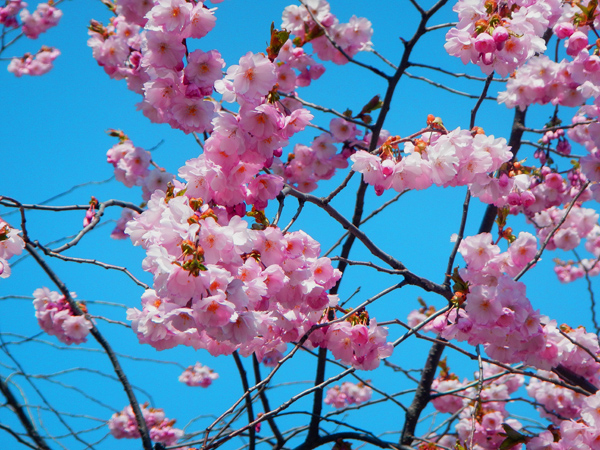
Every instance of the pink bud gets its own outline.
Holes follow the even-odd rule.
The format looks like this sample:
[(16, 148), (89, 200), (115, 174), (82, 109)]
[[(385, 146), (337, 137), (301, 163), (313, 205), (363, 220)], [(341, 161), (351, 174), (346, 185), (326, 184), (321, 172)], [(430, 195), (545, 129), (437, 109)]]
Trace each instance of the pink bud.
[(334, 25), (336, 17), (332, 14), (331, 13), (327, 13), (324, 18), (320, 21), (323, 26), (325, 27), (329, 27), (333, 25)]
[(486, 33), (482, 33), (478, 35), (474, 42), (474, 46), (477, 51), (484, 54), (492, 52), (496, 50), (496, 43), (493, 37)]
[(481, 55), (481, 59), (483, 64), (487, 65), (491, 65), (493, 62), (493, 53), (489, 52), (491, 53), (485, 53)]
[(506, 28), (499, 26), (499, 27), (495, 28), (492, 36), (494, 40), (497, 45), (505, 42), (509, 38), (509, 34)]
[(555, 173), (550, 173), (545, 177), (544, 181), (546, 185), (550, 188), (557, 190), (561, 190), (563, 186), (563, 179), (559, 174)]
[(546, 153), (545, 151), (539, 149), (537, 150), (536, 150), (534, 154), (534, 158), (539, 159), (541, 164), (545, 164), (546, 160), (547, 160)]
[[(596, 72), (600, 71), (600, 58), (596, 55), (591, 55), (584, 63), (584, 67), (586, 71), (591, 72)], [(562, 131), (564, 130), (560, 130), (558, 131)]]
[(575, 29), (572, 23), (568, 22), (558, 23), (554, 28), (554, 32), (559, 39), (564, 39), (569, 37), (574, 33)]
[(509, 182), (509, 178), (506, 173), (502, 173), (502, 174), (499, 178), (499, 185), (501, 188), (505, 188), (508, 184)]
[(571, 146), (569, 142), (565, 140), (563, 140), (558, 143), (556, 148), (557, 152), (558, 152), (564, 155), (569, 155), (571, 152)]
[(324, 65), (320, 64), (313, 64), (308, 70), (309, 75), (311, 80), (315, 80), (319, 78), (325, 71), (326, 70)]
[(530, 191), (525, 191), (521, 193), (521, 204), (525, 207), (531, 206), (536, 200), (534, 194)]
[(95, 213), (93, 208), (91, 208), (87, 210), (83, 221), (83, 227), (87, 227), (91, 222), (94, 217)]
[(567, 54), (574, 57), (582, 50), (587, 47), (588, 43), (588, 39), (587, 35), (580, 31), (575, 31), (569, 38), (567, 44)]
[(521, 204), (522, 203), (520, 194), (516, 192), (511, 192), (507, 197), (507, 201), (509, 205), (517, 206)]

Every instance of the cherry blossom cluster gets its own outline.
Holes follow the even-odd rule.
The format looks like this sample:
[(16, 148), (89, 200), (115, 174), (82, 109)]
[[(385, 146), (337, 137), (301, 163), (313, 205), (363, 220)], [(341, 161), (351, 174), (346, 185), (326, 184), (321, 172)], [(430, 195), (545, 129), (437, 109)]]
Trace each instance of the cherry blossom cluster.
[[(459, 414), (460, 422), (455, 426), (460, 443), (468, 442), (473, 432), (475, 448), (488, 449), (497, 449), (507, 436), (501, 424), (507, 424), (515, 431), (522, 427), (517, 421), (507, 419), (509, 415), (505, 407), (511, 396), (523, 383), (523, 375), (503, 373), (504, 368), (484, 363), (482, 388), (479, 393), (479, 375), (475, 373), (474, 382), (461, 381), (442, 363), (442, 371), (432, 384), (433, 406), (441, 413)], [(569, 440), (579, 441), (592, 442), (600, 436), (600, 430), (596, 422), (585, 420), (579, 421), (575, 435), (569, 431), (575, 420), (583, 416), (590, 406), (599, 403), (594, 396), (587, 397), (572, 390), (532, 377), (527, 386), (527, 393), (536, 401), (541, 416), (551, 421), (560, 431), (554, 429), (555, 442), (564, 439), (564, 444), (549, 447), (539, 446), (541, 441), (547, 443), (549, 436), (546, 432), (534, 437), (523, 435), (523, 442), (527, 442), (527, 449), (556, 449), (591, 448), (574, 446)], [(549, 369), (558, 365), (584, 378), (595, 386), (600, 385), (600, 364), (595, 356), (600, 354), (597, 336), (581, 327), (574, 329), (564, 326), (557, 328), (555, 322), (543, 317), (546, 348), (536, 357), (530, 358), (528, 363), (539, 367), (544, 366)], [(553, 380), (560, 380), (557, 376), (547, 370), (538, 370), (538, 375)], [(475, 430), (471, 429), (475, 417)], [(479, 398), (479, 406), (473, 410)]]
[(291, 94), (295, 91), (296, 87), (304, 87), (309, 86), (312, 81), (318, 79), (325, 72), (325, 67), (321, 64), (316, 62), (312, 56), (306, 53), (303, 47), (293, 45), (292, 40), (288, 39), (281, 47), (274, 61), (276, 65), (276, 79), (278, 91)]
[[(586, 66), (590, 67), (592, 63), (588, 58), (587, 65), (583, 63), (579, 64), (571, 63), (565, 60), (558, 63), (551, 60), (545, 55), (540, 55), (531, 58), (526, 64), (516, 71), (516, 75), (508, 79), (505, 91), (500, 93), (498, 97), (499, 103), (504, 103), (510, 108), (517, 106), (523, 110), (528, 106), (535, 103), (542, 104), (552, 103), (553, 105), (572, 106), (579, 106), (585, 102), (586, 98), (583, 93), (582, 84), (574, 80), (583, 76), (590, 76), (589, 71), (585, 70)], [(593, 63), (600, 64), (600, 58), (596, 57)], [(589, 95), (597, 92), (597, 86), (594, 91), (588, 91)], [(590, 87), (592, 81), (587, 81)], [(573, 73), (577, 69), (579, 73)]]
[(572, 250), (579, 246), (581, 239), (585, 238), (593, 231), (597, 231), (599, 214), (593, 209), (589, 208), (585, 208), (575, 205), (568, 214), (565, 221), (558, 227), (559, 222), (563, 219), (567, 212), (565, 209), (560, 209), (556, 207), (550, 207), (538, 213), (533, 217), (533, 221), (538, 229), (537, 236), (540, 241), (545, 241), (549, 234), (558, 228), (549, 240), (546, 247), (549, 251), (558, 248), (567, 251)]
[(22, 250), (26, 245), (20, 235), (20, 231), (13, 228), (0, 218), (0, 278), (8, 278), (11, 273), (11, 269), (9, 265), (8, 260), (13, 256), (21, 254)]
[(322, 61), (331, 61), (337, 64), (345, 64), (349, 61), (346, 56), (332, 45), (328, 37), (332, 39), (343, 51), (350, 58), (354, 56), (360, 51), (368, 51), (371, 47), (370, 39), (373, 33), (371, 22), (364, 18), (351, 17), (348, 23), (340, 23), (336, 16), (331, 13), (329, 3), (324, 0), (304, 0), (300, 6), (290, 5), (284, 9), (281, 26), (295, 36), (294, 42), (301, 46), (309, 42), (312, 44), (313, 49)]
[[(557, 154), (566, 157), (571, 154), (571, 145), (565, 134), (564, 129), (559, 129), (555, 131), (549, 129), (538, 142), (544, 147), (538, 148), (534, 153), (534, 158), (539, 160), (540, 165), (544, 166), (548, 163), (554, 161), (549, 157), (551, 149)], [(577, 177), (580, 177), (576, 170), (569, 171), (569, 176), (574, 178), (577, 173)], [(553, 141), (557, 141), (553, 149), (552, 149)]]
[[(150, 152), (134, 145), (122, 132), (114, 131), (113, 135), (120, 135), (120, 142), (107, 151), (107, 162), (113, 165), (115, 169), (115, 178), (124, 184), (128, 187), (138, 186), (142, 187), (143, 199), (145, 202), (149, 200), (152, 193), (157, 189), (166, 190), (168, 183), (172, 181), (173, 175), (161, 169), (148, 170), (152, 160)], [(123, 212), (127, 215), (131, 214)]]
[[(580, 420), (564, 420), (560, 422), (560, 428), (548, 430), (541, 433), (537, 436), (527, 441), (527, 450), (543, 450), (548, 449), (555, 450), (582, 449), (593, 449), (597, 448), (600, 437), (600, 391), (595, 394), (583, 399), (580, 409)], [(570, 401), (565, 397), (565, 402)]]
[[(83, 315), (79, 315), (75, 314), (66, 298), (58, 292), (52, 291), (45, 287), (34, 290), (33, 294), (34, 298), (33, 304), (36, 311), (35, 315), (41, 328), (50, 335), (56, 336), (60, 341), (68, 345), (86, 342), (88, 333), (92, 327), (92, 323)], [(78, 301), (79, 308), (85, 313), (87, 312), (85, 305)], [(71, 294), (73, 298), (76, 295)]]
[[(182, 344), (207, 349), (214, 355), (229, 354), (238, 348), (244, 356), (255, 352), (259, 359), (272, 352), (284, 352), (287, 343), (296, 341), (312, 327), (323, 320), (325, 309), (336, 305), (337, 297), (327, 295), (327, 290), (334, 286), (341, 274), (333, 268), (328, 258), (319, 258), (320, 245), (302, 231), (283, 234), (280, 228), (262, 225), (249, 230), (248, 223), (239, 216), (229, 214), (226, 208), (206, 205), (194, 194), (194, 187), (191, 183), (168, 195), (156, 190), (148, 204), (148, 210), (127, 224), (126, 230), (135, 245), (142, 245), (148, 253), (142, 267), (154, 275), (154, 289), (142, 295), (143, 310), (129, 309), (128, 317), (141, 342), (163, 349)], [(391, 345), (385, 342), (386, 331), (371, 320), (369, 325), (344, 321), (321, 328), (310, 335), (310, 343), (328, 347), (335, 356), (358, 368), (371, 369), (379, 365), (379, 359), (391, 355)], [(260, 219), (260, 212), (254, 212), (255, 219)]]
[(582, 259), (577, 263), (570, 261), (565, 262), (558, 259), (555, 260), (556, 263), (555, 270), (559, 280), (564, 283), (568, 283), (585, 276), (586, 272), (590, 276), (595, 276), (600, 274), (600, 226), (596, 225), (586, 237), (585, 247), (587, 251), (594, 255), (594, 258), (586, 258)]
[(329, 179), (334, 175), (337, 169), (342, 169), (348, 167), (348, 158), (351, 154), (351, 150), (345, 146), (339, 154), (334, 143), (343, 141), (338, 141), (333, 134), (323, 133), (313, 140), (310, 146), (300, 144), (296, 144), (292, 153), (288, 154), (288, 162), (280, 167), (275, 167), (274, 170), (285, 178), (286, 182), (303, 192), (311, 192), (317, 188), (317, 184), (320, 180)]
[(8, 0), (4, 6), (0, 6), (0, 24), (1, 24), (8, 28), (19, 28), (19, 23), (17, 17), (20, 11), (27, 7), (27, 3), (20, 0)]
[[(484, 363), (482, 377), (484, 381), (479, 392), (479, 386), (475, 383), (465, 391), (461, 391), (463, 405), (457, 408), (453, 413), (459, 412), (459, 422), (455, 425), (458, 441), (464, 445), (468, 443), (470, 448), (492, 450), (498, 449), (506, 437), (503, 424), (509, 425), (513, 430), (520, 430), (523, 426), (516, 420), (508, 418), (509, 414), (506, 408), (506, 402), (523, 384), (524, 380), (522, 375), (508, 374), (500, 376), (504, 370), (500, 367)], [(479, 380), (479, 373), (475, 373), (474, 380)], [(471, 439), (473, 439), (473, 447), (470, 446)], [(493, 380), (487, 381), (488, 377)]]
[(486, 203), (493, 204), (501, 208), (507, 207), (510, 214), (523, 214), (532, 221), (536, 213), (542, 212), (548, 208), (570, 204), (576, 197), (579, 204), (592, 199), (595, 195), (593, 186), (586, 188), (584, 185), (588, 180), (578, 167), (573, 167), (566, 172), (566, 177), (555, 168), (544, 166), (540, 168), (532, 167), (526, 167), (519, 161), (508, 163), (495, 177), (491, 174), (480, 178), (469, 186), (472, 194)]
[(216, 89), (222, 94), (225, 101), (240, 103), (239, 114), (220, 112), (212, 123), (213, 132), (204, 144), (204, 153), (197, 158), (187, 161), (186, 166), (180, 169), (179, 176), (187, 180), (190, 195), (231, 207), (244, 203), (254, 204), (257, 209), (264, 209), (268, 201), (275, 198), (284, 185), (280, 176), (267, 173), (258, 175), (261, 170), (270, 168), (275, 158), (281, 156), (283, 146), (287, 145), (289, 138), (306, 127), (313, 116), (305, 109), (301, 108), (291, 111), (267, 95), (273, 88), (276, 81), (275, 66), (264, 54), (253, 54), (249, 52), (241, 58), (238, 65), (230, 66), (224, 79), (217, 82)]
[[(50, 3), (40, 3), (34, 12), (30, 13), (27, 9), (22, 9), (19, 14), (20, 15), (22, 30), (25, 35), (26, 36), (31, 39), (37, 39), (39, 35), (45, 32), (49, 29), (57, 25), (62, 16), (62, 12)], [(20, 3), (26, 5), (26, 3)]]
[[(141, 406), (141, 411), (149, 431), (150, 437), (153, 441), (161, 443), (165, 445), (174, 445), (184, 434), (183, 430), (174, 428), (175, 420), (171, 420), (165, 417), (163, 409), (157, 408), (151, 408), (147, 403)], [(112, 436), (118, 439), (139, 439), (140, 435), (134, 413), (130, 405), (128, 405), (120, 412), (114, 414), (108, 422), (109, 429)]]
[(493, 71), (504, 77), (510, 74), (537, 53), (542, 53), (547, 49), (543, 36), (546, 30), (554, 25), (561, 15), (561, 0), (517, 0), (509, 2), (459, 0), (453, 9), (459, 15), (459, 23), (446, 34), (445, 48), (450, 55), (460, 57), (464, 64), (471, 62), (478, 65), (484, 73), (489, 74)]
[(389, 357), (393, 352), (393, 348), (392, 344), (386, 341), (388, 330), (384, 327), (379, 327), (375, 319), (371, 319), (366, 323), (353, 323), (346, 321), (335, 323), (329, 326), (325, 338), (325, 342), (320, 343), (321, 346), (326, 346), (336, 358), (340, 359), (342, 363), (351, 365), (355, 368), (362, 370), (374, 370), (379, 366), (380, 360)]
[[(452, 131), (427, 131), (417, 139), (405, 140), (402, 153), (394, 147), (402, 140), (398, 137), (392, 137), (373, 154), (361, 149), (349, 158), (354, 162), (352, 169), (363, 174), (365, 182), (375, 187), (376, 193), (380, 195), (386, 190), (392, 188), (398, 192), (402, 192), (406, 189), (425, 189), (434, 184), (438, 186), (458, 186), (470, 184), (473, 195), (481, 197), (484, 201), (498, 198), (491, 193), (497, 193), (499, 189), (495, 187), (499, 182), (487, 174), (497, 170), (513, 156), (504, 138), (496, 138), (482, 134), (478, 131), (472, 132), (458, 128)], [(506, 177), (506, 191), (511, 192), (508, 187), (515, 182)]]
[[(90, 24), (88, 45), (92, 48), (94, 57), (110, 76), (117, 79), (126, 79), (130, 89), (145, 96), (140, 108), (153, 122), (166, 123), (187, 133), (207, 131), (216, 106), (206, 98), (212, 94), (214, 82), (222, 77), (223, 61), (216, 50), (205, 52), (199, 49), (188, 53), (186, 39), (203, 37), (215, 26), (214, 10), (207, 8), (202, 1), (194, 4), (181, 0), (161, 0), (154, 2), (119, 2), (116, 9), (118, 14), (107, 27), (95, 21)], [(184, 56), (188, 61), (184, 66)]]
[(356, 384), (351, 382), (345, 382), (340, 386), (335, 386), (327, 390), (324, 402), (336, 408), (343, 408), (350, 405), (359, 405), (370, 400), (372, 395), (372, 389), (368, 386), (361, 382)]
[[(537, 409), (541, 417), (548, 419), (555, 425), (560, 425), (561, 420), (570, 419), (576, 419), (580, 417), (581, 409), (586, 396), (554, 384), (540, 380), (533, 377), (527, 386), (527, 393), (532, 398), (541, 406)], [(538, 374), (553, 380), (559, 380), (558, 376), (548, 371), (537, 371)]]
[(211, 385), (214, 380), (218, 379), (219, 375), (207, 366), (204, 366), (198, 362), (194, 366), (190, 366), (179, 376), (179, 381), (189, 386), (200, 386), (205, 388)]
[[(62, 11), (56, 8), (51, 1), (47, 3), (38, 3), (36, 10), (32, 13), (27, 10), (28, 3), (18, 0), (7, 0), (5, 6), (0, 7), (0, 25), (10, 28), (16, 28), (21, 27), (23, 34), (30, 39), (37, 39), (40, 34), (57, 25), (62, 15)], [(17, 14), (20, 19), (20, 24), (17, 18)]]
[(8, 71), (19, 77), (23, 75), (42, 75), (50, 71), (53, 67), (54, 60), (60, 55), (60, 51), (58, 49), (45, 46), (42, 46), (40, 50), (35, 54), (26, 53), (23, 57), (17, 58), (13, 58), (7, 67)]
[(505, 253), (501, 252), (499, 247), (492, 243), (492, 237), (488, 232), (465, 238), (459, 246), (459, 251), (467, 263), (467, 267), (459, 271), (460, 278), (456, 281), (462, 286), (455, 295), (454, 301), (460, 306), (436, 318), (431, 328), (447, 339), (467, 340), (471, 345), (483, 344), (487, 354), (494, 359), (508, 363), (530, 360), (540, 354), (545, 347), (546, 341), (540, 318), (539, 312), (533, 310), (525, 291), (525, 285), (512, 279), (532, 260), (537, 250), (537, 241), (531, 233), (521, 232)]
[[(545, 381), (532, 378), (527, 387), (527, 392), (540, 406), (538, 410), (541, 416), (546, 418), (561, 429), (553, 432), (555, 445), (551, 447), (545, 447), (550, 437), (549, 432), (544, 432), (529, 441), (527, 448), (539, 449), (548, 448), (556, 449), (585, 448), (595, 448), (600, 437), (600, 424), (596, 418), (598, 414), (598, 393), (587, 397)], [(560, 362), (563, 367), (584, 378), (595, 386), (600, 386), (600, 364), (597, 357), (600, 353), (597, 336), (581, 327), (574, 329), (564, 325), (557, 329), (555, 321), (543, 319), (548, 322), (545, 326), (548, 342), (544, 355)], [(549, 379), (557, 380), (557, 375), (541, 370), (537, 373)]]
[[(51, 3), (38, 3), (36, 10), (32, 13), (26, 9), (28, 3), (18, 0), (8, 0), (4, 6), (0, 7), (0, 24), (7, 28), (21, 28), (23, 35), (31, 39), (37, 39), (40, 34), (57, 25), (63, 13)], [(19, 77), (23, 75), (43, 75), (52, 69), (54, 60), (60, 55), (60, 51), (43, 45), (40, 50), (34, 55), (27, 53), (21, 57), (16, 57), (12, 58), (8, 66), (8, 71)], [(16, 20), (18, 15), (20, 20)]]

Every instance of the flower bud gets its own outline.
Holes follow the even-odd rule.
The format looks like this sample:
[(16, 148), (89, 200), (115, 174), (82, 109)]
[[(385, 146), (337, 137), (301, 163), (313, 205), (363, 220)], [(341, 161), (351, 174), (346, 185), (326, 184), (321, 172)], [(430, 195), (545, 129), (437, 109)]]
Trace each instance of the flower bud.
[(474, 44), (474, 48), (479, 52), (484, 54), (492, 52), (496, 50), (496, 43), (493, 37), (487, 33), (483, 33), (476, 37)]
[(573, 24), (569, 22), (558, 23), (554, 28), (554, 32), (559, 39), (564, 39), (569, 37), (574, 33), (575, 29)]
[(582, 50), (587, 47), (588, 43), (588, 39), (587, 35), (580, 31), (575, 31), (569, 38), (567, 44), (567, 54), (574, 57)]

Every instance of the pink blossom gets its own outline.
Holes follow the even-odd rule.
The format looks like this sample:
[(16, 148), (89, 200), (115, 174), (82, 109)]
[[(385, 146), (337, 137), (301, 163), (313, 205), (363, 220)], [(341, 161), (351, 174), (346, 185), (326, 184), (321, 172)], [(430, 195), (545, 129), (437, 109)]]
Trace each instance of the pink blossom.
[(190, 366), (179, 376), (179, 381), (188, 385), (189, 386), (200, 386), (205, 388), (211, 385), (213, 380), (218, 379), (218, 374), (211, 369), (197, 362), (194, 366)]
[(370, 400), (372, 395), (372, 389), (368, 386), (360, 382), (356, 384), (349, 382), (345, 382), (340, 386), (335, 386), (327, 390), (326, 396), (324, 400), (325, 404), (331, 405), (339, 409), (354, 404), (358, 405)]
[[(67, 300), (57, 292), (51, 291), (45, 287), (36, 290), (33, 294), (35, 299), (33, 303), (36, 310), (35, 315), (41, 328), (47, 333), (55, 336), (62, 342), (68, 345), (86, 342), (89, 331), (92, 327), (92, 323), (83, 315), (76, 315)], [(79, 304), (80, 309), (85, 309), (84, 304)]]
[(276, 81), (275, 68), (268, 58), (262, 54), (254, 54), (249, 52), (241, 58), (238, 65), (230, 66), (227, 71), (226, 79), (232, 81), (235, 92), (249, 99), (265, 95), (272, 89)]
[(37, 39), (40, 34), (57, 25), (62, 16), (62, 12), (48, 3), (39, 3), (35, 11), (31, 13), (26, 9), (22, 9), (20, 12), (20, 18), (22, 22), (22, 29), (24, 34), (31, 39)]
[(18, 77), (24, 75), (37, 76), (45, 74), (53, 68), (53, 62), (60, 54), (60, 50), (43, 46), (38, 53), (34, 55), (27, 53), (22, 58), (13, 58), (6, 69)]
[(217, 50), (212, 50), (206, 53), (201, 50), (196, 50), (188, 55), (188, 63), (184, 70), (185, 77), (184, 79), (202, 88), (209, 87), (211, 88), (216, 80), (222, 78), (222, 68), (226, 65), (221, 56)]
[[(151, 439), (166, 445), (174, 445), (183, 435), (183, 430), (172, 428), (176, 420), (170, 420), (166, 418), (163, 410), (159, 408), (149, 408), (147, 403), (141, 406), (141, 411), (144, 419), (149, 430)], [(108, 422), (108, 426), (112, 435), (117, 439), (138, 439), (140, 436), (135, 416), (130, 405), (128, 405), (120, 412), (114, 414)]]
[(149, 30), (145, 32), (145, 38), (142, 43), (142, 66), (164, 67), (172, 69), (183, 68), (183, 59), (186, 50), (180, 39), (177, 35), (160, 31), (153, 31)]
[(181, 32), (189, 22), (192, 9), (192, 5), (184, 0), (156, 0), (155, 4), (146, 16), (148, 20), (145, 28), (152, 30), (159, 30), (167, 32)]

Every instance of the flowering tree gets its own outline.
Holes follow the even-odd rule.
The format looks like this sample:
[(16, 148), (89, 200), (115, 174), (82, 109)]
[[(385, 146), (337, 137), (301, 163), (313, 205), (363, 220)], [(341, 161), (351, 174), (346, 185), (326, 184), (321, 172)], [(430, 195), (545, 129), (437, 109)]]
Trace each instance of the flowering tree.
[[(105, 153), (116, 183), (141, 189), (142, 198), (125, 191), (126, 200), (104, 199), (98, 194), (74, 204), (56, 204), (60, 196), (38, 203), (0, 192), (0, 276), (6, 284), (18, 276), (24, 256), (36, 270), (27, 275), (29, 320), (54, 338), (24, 334), (15, 326), (1, 331), (2, 440), (38, 449), (115, 447), (115, 439), (130, 439), (123, 448), (244, 448), (311, 449), (328, 444), (340, 449), (362, 444), (391, 449), (594, 449), (600, 447), (600, 351), (592, 277), (600, 273), (600, 228), (594, 202), (600, 201), (600, 58), (598, 1), (477, 0), (406, 2), (411, 11), (399, 55), (379, 53), (371, 20), (353, 15), (346, 20), (326, 0), (302, 0), (274, 16), (272, 28), (259, 30), (267, 48), (251, 49), (236, 61), (226, 61), (219, 49), (204, 46), (230, 3), (175, 0), (105, 2), (111, 20), (90, 20), (87, 43), (98, 66), (138, 96), (138, 108), (152, 123), (163, 124), (185, 135), (192, 151), (171, 169), (122, 130), (107, 130), (114, 145)], [(9, 0), (0, 10), (2, 56), (23, 36), (32, 39), (59, 23), (62, 15), (56, 4), (40, 4), (32, 14), (24, 2)], [(338, 112), (324, 95), (314, 104), (303, 96), (331, 72), (341, 74), (358, 72), (356, 89), (364, 90), (368, 76), (379, 91), (350, 98), (347, 111)], [(105, 283), (112, 293), (129, 288), (137, 297), (123, 314), (103, 311), (116, 302), (77, 300), (89, 297), (90, 280), (68, 274), (76, 266), (107, 269)], [(586, 294), (570, 294), (578, 323), (562, 324), (564, 318), (547, 315), (548, 296), (539, 297), (539, 279), (553, 277), (573, 291), (582, 283)], [(24, 367), (15, 349), (44, 344), (36, 358), (70, 348), (74, 366), (40, 374)], [(17, 76), (47, 74), (60, 51), (44, 46), (36, 55), (9, 58), (8, 71)], [(52, 242), (34, 224), (71, 212), (84, 224), (74, 235)], [(218, 393), (181, 429), (177, 409), (152, 396), (196, 406), (191, 390), (199, 386)], [(175, 366), (186, 395), (176, 401), (177, 379), (156, 368), (144, 371), (161, 377), (144, 385), (138, 371), (121, 363), (130, 358)], [(462, 198), (431, 228), (418, 217), (427, 207), (438, 208), (446, 191)], [(405, 80), (416, 78), (435, 94), (418, 104), (397, 103), (410, 93)], [(434, 237), (448, 244), (419, 264), (408, 249), (413, 243), (419, 254)], [(119, 249), (115, 264), (85, 253), (98, 247), (117, 245)], [(458, 98), (453, 107), (432, 115), (441, 89)], [(459, 73), (457, 62), (429, 57), (432, 45), (461, 60), (469, 73)], [(109, 366), (89, 365), (74, 349), (98, 351)], [(120, 353), (121, 341), (134, 338), (146, 348)], [(106, 243), (100, 227), (116, 222), (110, 238), (130, 242)], [(390, 120), (395, 110), (419, 117), (402, 124)], [(151, 347), (175, 361), (138, 356)], [(225, 359), (236, 376), (209, 368)], [(22, 299), (21, 292), (1, 297), (9, 303)], [(59, 390), (68, 394), (68, 400), (48, 398)], [(500, 109), (513, 117), (499, 126)], [(329, 251), (322, 251), (320, 240), (335, 242)], [(437, 77), (457, 78), (459, 89)], [(398, 209), (411, 195), (417, 203)], [(546, 263), (556, 253), (553, 274)], [(406, 355), (423, 348), (423, 358)], [(127, 255), (132, 244), (144, 251)], [(465, 105), (465, 122), (456, 111)], [(430, 75), (412, 75), (412, 68)]]

